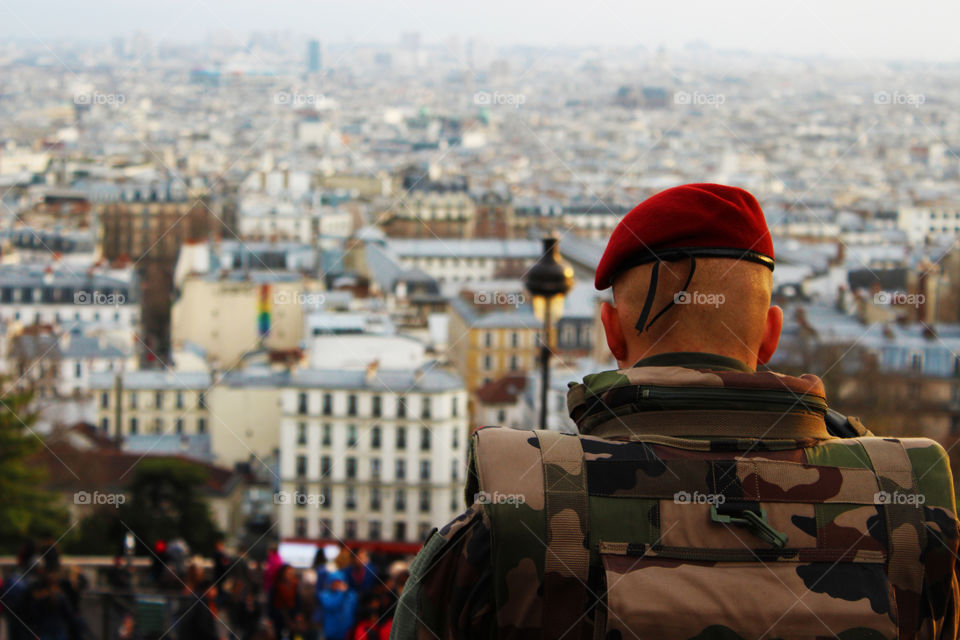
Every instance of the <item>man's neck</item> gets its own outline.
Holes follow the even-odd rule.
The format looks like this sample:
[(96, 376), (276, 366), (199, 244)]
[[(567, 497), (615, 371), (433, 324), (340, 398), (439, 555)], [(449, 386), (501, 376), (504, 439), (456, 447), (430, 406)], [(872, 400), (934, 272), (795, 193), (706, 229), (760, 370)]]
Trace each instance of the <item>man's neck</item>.
[(657, 366), (679, 366), (691, 368), (699, 368), (715, 370), (722, 370), (752, 372), (756, 370), (737, 358), (714, 353), (702, 352), (664, 352), (642, 358), (631, 366), (634, 367)]

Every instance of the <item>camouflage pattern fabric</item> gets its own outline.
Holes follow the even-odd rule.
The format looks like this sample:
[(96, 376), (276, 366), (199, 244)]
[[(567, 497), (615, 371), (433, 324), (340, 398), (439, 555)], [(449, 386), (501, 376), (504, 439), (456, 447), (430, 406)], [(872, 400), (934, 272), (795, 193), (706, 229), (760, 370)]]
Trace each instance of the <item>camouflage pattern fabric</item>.
[[(650, 366), (592, 375), (570, 389), (567, 404), (581, 431), (579, 436), (485, 427), (473, 435), (467, 491), (468, 511), (432, 536), (418, 556), (398, 609), (391, 638), (472, 638), (766, 638), (956, 638), (960, 613), (957, 573), (958, 528), (952, 479), (945, 451), (933, 441), (920, 438), (831, 438), (822, 422), (826, 407), (822, 384), (815, 376), (790, 377), (768, 372), (720, 371), (684, 366)], [(686, 412), (692, 419), (685, 434), (678, 419), (668, 435), (656, 433), (656, 416)], [(725, 412), (724, 430), (710, 430), (710, 410)], [(770, 421), (767, 435), (750, 435), (761, 420)], [(625, 419), (643, 413), (645, 420)]]

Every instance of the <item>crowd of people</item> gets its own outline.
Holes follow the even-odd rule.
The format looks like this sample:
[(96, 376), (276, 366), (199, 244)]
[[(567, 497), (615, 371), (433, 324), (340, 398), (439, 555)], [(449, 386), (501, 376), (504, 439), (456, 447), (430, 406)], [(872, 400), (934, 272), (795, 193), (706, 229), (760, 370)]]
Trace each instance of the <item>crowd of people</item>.
[[(104, 630), (103, 637), (113, 640), (150, 639), (152, 630), (143, 628), (138, 619), (137, 599), (145, 594), (160, 596), (166, 620), (163, 637), (185, 640), (387, 640), (395, 606), (409, 574), (406, 562), (397, 560), (387, 565), (383, 557), (374, 561), (367, 549), (340, 547), (331, 561), (320, 547), (310, 569), (298, 569), (284, 562), (275, 546), (268, 549), (264, 562), (231, 556), (220, 541), (208, 562), (191, 554), (184, 540), (156, 541), (152, 547), (153, 563), (141, 580), (136, 580), (127, 558), (119, 555), (105, 575), (101, 591), (110, 595), (99, 603), (110, 610), (111, 629)], [(5, 576), (0, 599), (10, 639), (79, 640), (95, 637), (84, 619), (81, 599), (89, 581), (74, 567), (62, 567), (55, 547), (40, 548), (28, 543), (18, 555), (16, 568)]]

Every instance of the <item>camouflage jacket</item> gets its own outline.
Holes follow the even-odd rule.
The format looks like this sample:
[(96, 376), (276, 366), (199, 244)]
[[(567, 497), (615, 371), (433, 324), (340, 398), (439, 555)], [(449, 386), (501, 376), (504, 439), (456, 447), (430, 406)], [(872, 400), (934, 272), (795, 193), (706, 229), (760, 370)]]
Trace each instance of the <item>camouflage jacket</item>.
[(395, 640), (489, 638), (777, 638), (956, 638), (960, 616), (957, 571), (958, 528), (952, 479), (946, 453), (935, 441), (918, 438), (875, 438), (861, 427), (856, 438), (835, 438), (826, 431), (823, 385), (815, 376), (790, 377), (768, 372), (753, 372), (737, 361), (707, 354), (670, 354), (643, 361), (633, 368), (591, 375), (568, 391), (568, 406), (580, 435), (483, 427), (474, 434), (467, 487), (468, 510), (428, 538), (418, 555), (397, 608), (391, 635)]

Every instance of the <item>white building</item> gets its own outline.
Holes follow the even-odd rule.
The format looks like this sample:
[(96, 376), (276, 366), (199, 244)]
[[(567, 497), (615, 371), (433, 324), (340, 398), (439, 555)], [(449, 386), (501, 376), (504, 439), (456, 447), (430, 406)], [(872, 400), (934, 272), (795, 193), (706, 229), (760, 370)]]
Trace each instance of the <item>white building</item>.
[(898, 212), (898, 227), (906, 233), (909, 241), (913, 243), (923, 242), (927, 237), (952, 236), (960, 234), (960, 205), (954, 204), (952, 205), (917, 206), (901, 207)]
[(289, 386), (283, 390), (280, 442), (280, 492), (277, 497), (281, 538), (362, 540), (421, 541), (433, 526), (439, 526), (464, 509), (463, 487), (467, 446), (467, 395), (460, 377), (440, 370), (380, 370), (372, 367), (365, 371), (307, 370), (292, 372)]

